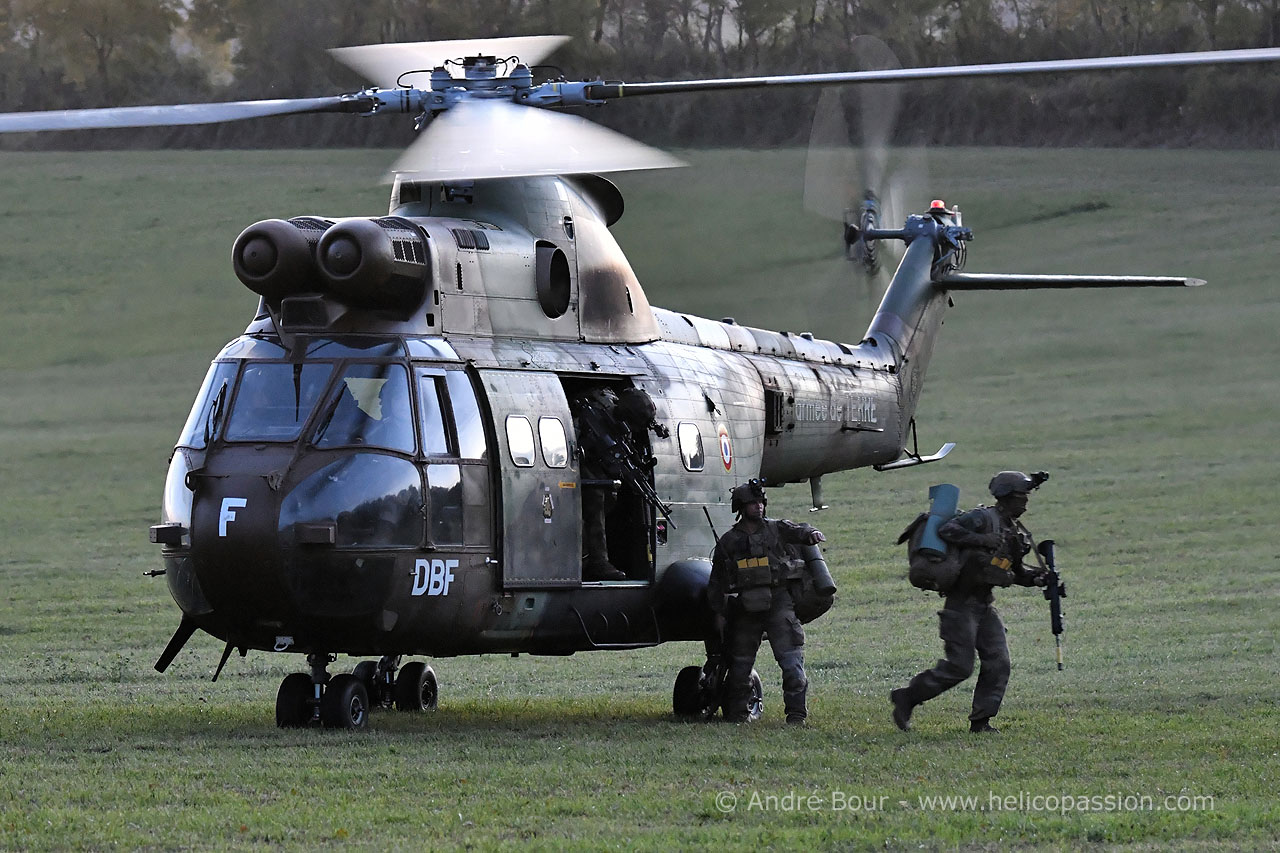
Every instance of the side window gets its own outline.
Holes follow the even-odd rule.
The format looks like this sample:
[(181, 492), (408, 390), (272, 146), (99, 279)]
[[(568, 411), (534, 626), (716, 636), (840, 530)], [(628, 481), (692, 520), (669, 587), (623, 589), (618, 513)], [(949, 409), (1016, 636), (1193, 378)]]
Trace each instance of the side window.
[(435, 374), (419, 373), (420, 413), (423, 447), (424, 455), (437, 456), (449, 455), (446, 420), (442, 409), (440, 388), (444, 377)]
[(535, 452), (533, 430), (529, 420), (523, 416), (509, 415), (506, 419), (505, 425), (510, 455), (513, 463), (519, 467), (533, 467)]
[(685, 468), (690, 472), (704, 470), (705, 459), (700, 431), (695, 423), (687, 422), (680, 422), (678, 429), (678, 435), (681, 457)]
[(225, 414), (226, 406), (230, 401), (230, 391), (238, 366), (238, 362), (214, 362), (210, 367), (200, 391), (178, 440), (177, 445), (203, 450), (216, 432), (220, 422)]
[(547, 466), (553, 468), (561, 468), (566, 467), (568, 459), (568, 449), (566, 433), (563, 423), (559, 419), (552, 417), (540, 417), (538, 424), (540, 441), (544, 460)]
[(465, 372), (458, 370), (449, 370), (445, 374), (457, 434), (458, 454), (463, 459), (487, 459), (487, 450), (484, 429), (484, 423), (471, 381)]
[(375, 446), (412, 454), (415, 444), (407, 372), (402, 365), (391, 363), (365, 364), (350, 364), (337, 385), (329, 413), (318, 429), (316, 447)]

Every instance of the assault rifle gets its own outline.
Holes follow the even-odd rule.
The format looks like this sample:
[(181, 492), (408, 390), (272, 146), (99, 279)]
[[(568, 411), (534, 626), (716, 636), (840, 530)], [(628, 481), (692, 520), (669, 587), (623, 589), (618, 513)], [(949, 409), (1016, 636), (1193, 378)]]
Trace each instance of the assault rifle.
[(656, 459), (642, 452), (628, 441), (629, 430), (603, 408), (591, 402), (582, 402), (579, 407), (579, 440), (585, 452), (590, 455), (612, 476), (627, 484), (657, 508), (673, 529), (677, 527), (670, 515), (670, 507), (662, 501), (650, 481), (650, 473), (656, 464)]
[(1063, 658), (1061, 638), (1064, 629), (1061, 599), (1067, 596), (1066, 590), (1056, 566), (1053, 540), (1044, 540), (1038, 544), (1037, 550), (1044, 564), (1048, 582), (1043, 591), (1043, 595), (1050, 605), (1051, 629), (1055, 638), (1057, 667), (1060, 672), (1063, 668)]

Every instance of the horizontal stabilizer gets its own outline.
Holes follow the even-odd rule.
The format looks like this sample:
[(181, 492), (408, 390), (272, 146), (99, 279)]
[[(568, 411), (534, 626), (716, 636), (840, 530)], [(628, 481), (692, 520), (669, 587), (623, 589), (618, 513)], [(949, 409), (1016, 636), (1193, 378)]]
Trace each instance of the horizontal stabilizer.
[(953, 273), (935, 282), (935, 288), (960, 291), (1089, 288), (1142, 287), (1191, 287), (1205, 285), (1205, 280), (1196, 278), (1157, 276), (1097, 276), (1075, 275), (1041, 275)]
[(953, 442), (947, 442), (934, 455), (924, 456), (909, 451), (893, 462), (872, 466), (878, 471), (882, 472), (920, 465), (940, 460), (949, 454), (957, 445)]

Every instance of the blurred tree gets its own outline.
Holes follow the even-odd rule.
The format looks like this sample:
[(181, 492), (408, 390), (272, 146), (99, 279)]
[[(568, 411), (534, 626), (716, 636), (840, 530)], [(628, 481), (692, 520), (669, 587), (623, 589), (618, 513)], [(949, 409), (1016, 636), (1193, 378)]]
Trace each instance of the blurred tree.
[(146, 70), (171, 66), (177, 61), (169, 40), (182, 19), (181, 0), (14, 0), (12, 6), (30, 32), (29, 38), (43, 43), (45, 51), (56, 51), (65, 62), (67, 77), (83, 85), (89, 101), (96, 104), (117, 103), (131, 95), (137, 97), (129, 83), (130, 76), (146, 78), (155, 77)]

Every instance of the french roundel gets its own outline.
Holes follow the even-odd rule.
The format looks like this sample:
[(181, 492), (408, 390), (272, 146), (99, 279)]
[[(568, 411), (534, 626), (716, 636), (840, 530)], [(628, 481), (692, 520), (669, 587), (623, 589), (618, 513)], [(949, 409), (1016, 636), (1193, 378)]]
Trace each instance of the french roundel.
[(733, 455), (732, 444), (727, 428), (723, 425), (718, 425), (717, 430), (719, 441), (721, 457), (726, 471), (732, 470)]

